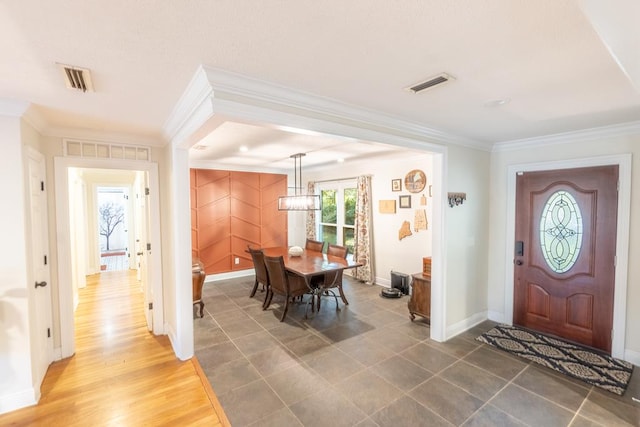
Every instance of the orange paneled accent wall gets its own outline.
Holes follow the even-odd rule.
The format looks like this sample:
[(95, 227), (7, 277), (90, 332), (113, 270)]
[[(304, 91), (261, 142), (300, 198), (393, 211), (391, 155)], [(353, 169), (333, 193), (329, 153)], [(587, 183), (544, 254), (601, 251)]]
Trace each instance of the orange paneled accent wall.
[[(192, 256), (200, 259), (203, 263), (207, 274), (228, 272), (253, 268), (251, 257), (245, 251), (248, 245), (255, 247), (286, 246), (288, 241), (287, 211), (278, 211), (277, 206), (278, 197), (287, 194), (287, 175), (202, 169), (190, 169), (191, 193)], [(239, 264), (235, 263), (235, 258), (239, 258)]]

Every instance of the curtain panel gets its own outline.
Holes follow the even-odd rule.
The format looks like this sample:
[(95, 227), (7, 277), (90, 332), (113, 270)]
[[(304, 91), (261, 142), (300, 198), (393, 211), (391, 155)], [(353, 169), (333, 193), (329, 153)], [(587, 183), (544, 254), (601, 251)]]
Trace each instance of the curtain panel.
[[(308, 210), (306, 217), (306, 237), (312, 240), (316, 240), (316, 210)], [(310, 195), (316, 194), (316, 182), (309, 181), (307, 185), (307, 194)]]
[(363, 176), (357, 177), (357, 198), (356, 205), (354, 259), (363, 265), (355, 269), (355, 278), (369, 284), (373, 284), (375, 278), (372, 251), (372, 234), (371, 236), (372, 224), (371, 189), (371, 176)]

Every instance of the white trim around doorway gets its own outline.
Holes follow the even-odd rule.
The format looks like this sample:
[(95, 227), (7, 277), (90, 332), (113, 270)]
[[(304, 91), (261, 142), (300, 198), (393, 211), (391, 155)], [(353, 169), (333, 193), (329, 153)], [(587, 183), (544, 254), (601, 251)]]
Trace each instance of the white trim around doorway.
[[(433, 223), (432, 246), (431, 319), (430, 338), (435, 341), (444, 341), (448, 338), (446, 329), (446, 309), (448, 297), (446, 290), (446, 215), (447, 161), (448, 143), (479, 148), (474, 141), (463, 139), (371, 112), (353, 108), (340, 103), (246, 77), (204, 67), (200, 67), (175, 108), (165, 127), (165, 134), (171, 143), (175, 159), (172, 186), (177, 198), (183, 192), (188, 195), (188, 183), (182, 182), (188, 171), (188, 164), (182, 159), (180, 151), (185, 151), (226, 121), (238, 121), (289, 130), (293, 129), (363, 141), (369, 141), (420, 150), (433, 155)], [(182, 313), (170, 335), (175, 334), (177, 343), (192, 330), (191, 312), (176, 306), (176, 313)], [(191, 254), (188, 239), (174, 242), (174, 260), (178, 272), (190, 262)], [(188, 235), (191, 221), (187, 215), (177, 215), (175, 219), (175, 236)], [(187, 301), (186, 296), (190, 289), (177, 289), (181, 301)], [(180, 351), (186, 355), (193, 353), (186, 343)], [(174, 206), (182, 206), (175, 199)]]
[(613, 165), (619, 165), (619, 186), (617, 219), (615, 284), (612, 344), (612, 356), (618, 358), (626, 360), (625, 348), (627, 304), (626, 300), (628, 275), (631, 192), (631, 154), (616, 155), (534, 163), (516, 164), (508, 166), (507, 177), (507, 208), (505, 268), (504, 286), (505, 292), (505, 304), (504, 323), (513, 324), (513, 297), (514, 293), (513, 284), (514, 271), (513, 260), (513, 243), (515, 239), (515, 218), (516, 176), (517, 172), (524, 172)]
[(69, 168), (87, 168), (144, 171), (148, 173), (149, 177), (150, 199), (150, 219), (149, 226), (151, 232), (149, 238), (153, 250), (149, 252), (149, 282), (153, 295), (153, 333), (157, 335), (165, 334), (164, 325), (164, 306), (161, 256), (159, 187), (158, 164), (153, 162), (131, 161), (121, 160), (117, 161), (97, 159), (64, 157), (54, 157), (54, 176), (55, 186), (58, 283), (58, 292), (60, 327), (60, 354), (62, 358), (71, 357), (75, 352), (75, 338), (73, 293), (71, 275), (71, 255), (69, 209), (69, 196), (68, 173)]

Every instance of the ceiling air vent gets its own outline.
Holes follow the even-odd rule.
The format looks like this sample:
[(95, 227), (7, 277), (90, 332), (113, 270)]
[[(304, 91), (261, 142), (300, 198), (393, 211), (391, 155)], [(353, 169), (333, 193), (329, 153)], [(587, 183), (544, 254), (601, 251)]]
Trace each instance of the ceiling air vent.
[(94, 91), (91, 77), (89, 69), (60, 64), (58, 64), (62, 69), (65, 82), (67, 88), (84, 92), (92, 92)]
[(422, 82), (407, 88), (410, 91), (414, 93), (418, 93), (435, 87), (441, 85), (450, 81), (455, 80), (453, 77), (445, 73), (443, 73), (429, 79), (429, 80)]

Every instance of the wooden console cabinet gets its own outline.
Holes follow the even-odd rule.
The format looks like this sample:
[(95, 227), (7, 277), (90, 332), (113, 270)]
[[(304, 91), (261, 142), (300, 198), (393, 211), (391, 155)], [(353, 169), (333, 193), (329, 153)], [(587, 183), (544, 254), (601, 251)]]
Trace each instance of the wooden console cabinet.
[(418, 315), (424, 317), (429, 323), (430, 321), (431, 291), (431, 280), (429, 276), (426, 276), (421, 273), (412, 274), (411, 295), (408, 305), (411, 321), (415, 320), (415, 316)]

